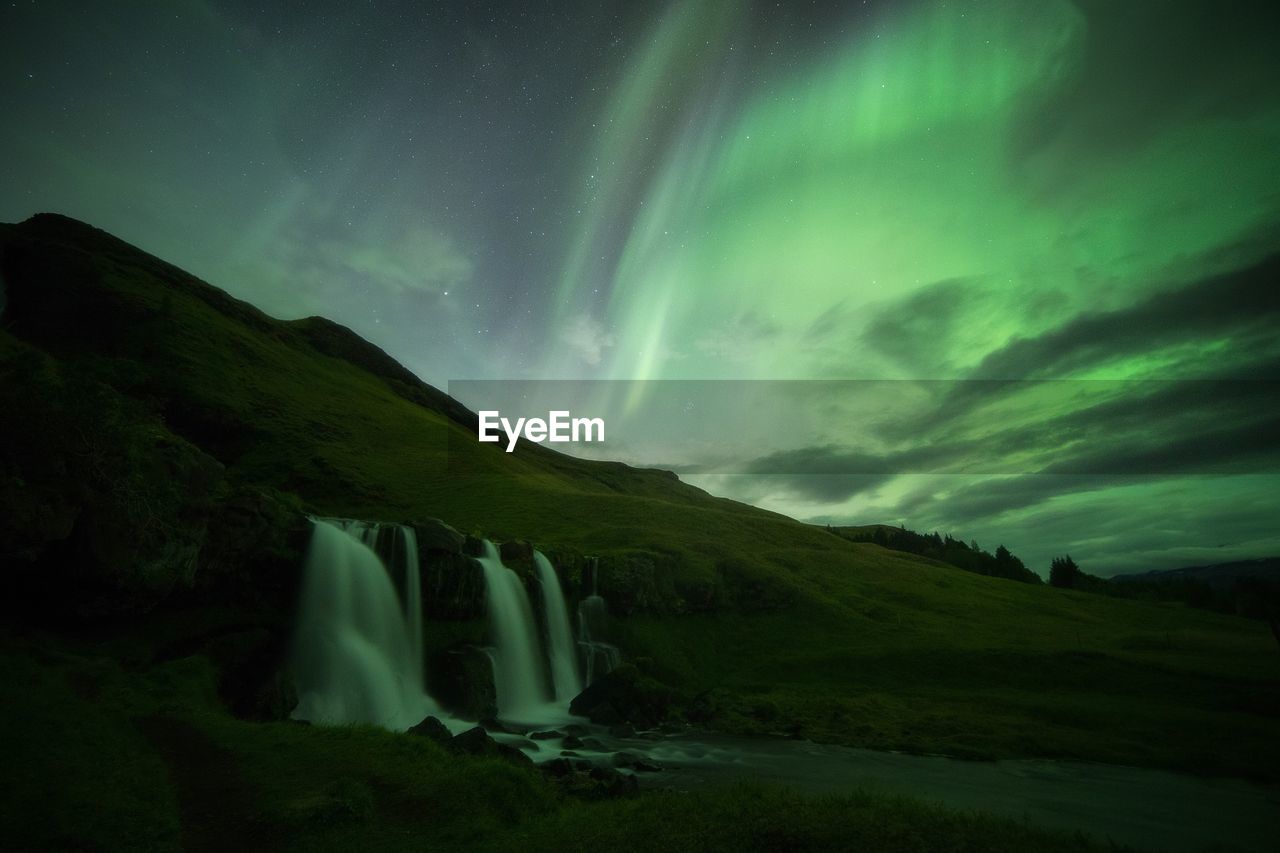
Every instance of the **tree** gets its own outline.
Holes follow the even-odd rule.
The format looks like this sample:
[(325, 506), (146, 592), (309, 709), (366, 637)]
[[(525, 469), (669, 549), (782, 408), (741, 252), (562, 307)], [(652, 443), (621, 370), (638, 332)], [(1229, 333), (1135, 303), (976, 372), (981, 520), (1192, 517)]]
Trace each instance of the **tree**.
[(1081, 572), (1073, 560), (1068, 555), (1060, 558), (1054, 558), (1051, 564), (1050, 585), (1062, 588), (1075, 588), (1080, 580)]

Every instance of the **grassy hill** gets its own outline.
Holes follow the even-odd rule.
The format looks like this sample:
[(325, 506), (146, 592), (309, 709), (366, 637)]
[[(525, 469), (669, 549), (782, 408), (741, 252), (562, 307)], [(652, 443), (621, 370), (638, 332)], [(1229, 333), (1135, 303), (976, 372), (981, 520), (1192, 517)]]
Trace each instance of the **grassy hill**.
[[(1070, 757), (1275, 780), (1280, 776), (1280, 654), (1265, 624), (1170, 604), (1120, 600), (975, 575), (706, 494), (665, 472), (573, 459), (525, 441), (513, 455), (476, 442), (470, 414), (343, 327), (319, 318), (281, 322), (102, 232), (63, 217), (43, 215), (0, 231), (5, 305), (0, 321), (1, 480), (7, 513), (0, 532), (13, 590), (51, 600), (96, 586), (60, 557), (59, 543), (81, 534), (86, 500), (111, 522), (156, 540), (142, 579), (128, 582), (153, 594), (144, 608), (131, 598), (113, 620), (69, 626), (11, 595), (4, 672), (7, 711), (34, 700), (45, 715), (4, 726), (15, 753), (40, 766), (29, 745), (55, 740), (78, 746), (55, 752), (64, 778), (92, 777), (92, 756), (115, 750), (122, 758), (116, 769), (144, 800), (167, 756), (165, 734), (135, 723), (162, 711), (179, 715), (211, 749), (273, 796), (284, 797), (280, 762), (336, 761), (314, 783), (339, 786), (336, 809), (409, 809), (431, 783), (407, 780), (406, 755), (459, 778), (459, 784), (518, 790), (521, 803), (544, 797), (506, 767), (445, 770), (434, 748), (376, 732), (304, 733), (285, 724), (251, 724), (230, 718), (216, 701), (216, 654), (201, 644), (200, 568), (209, 548), (228, 548), (196, 521), (207, 506), (250, 491), (319, 514), (394, 520), (439, 517), (466, 533), (532, 542), (547, 553), (632, 558), (642, 578), (601, 578), (606, 597), (626, 583), (644, 583), (651, 594), (614, 627), (627, 657), (675, 691), (688, 718), (734, 733), (778, 732), (845, 744), (973, 757)], [(274, 602), (288, 597), (289, 578), (242, 571), (238, 583), (276, 587)], [(526, 818), (506, 813), (485, 818), (497, 840)], [(162, 813), (187, 824), (180, 802), (161, 790)], [(372, 770), (353, 755), (363, 749), (388, 757), (387, 769)], [(454, 627), (432, 623), (427, 643), (439, 646), (453, 638)], [(652, 815), (683, 813), (678, 802), (663, 800)], [(176, 829), (154, 824), (161, 848)], [(340, 794), (345, 775), (358, 779), (350, 796)], [(101, 796), (106, 780), (78, 783)]]

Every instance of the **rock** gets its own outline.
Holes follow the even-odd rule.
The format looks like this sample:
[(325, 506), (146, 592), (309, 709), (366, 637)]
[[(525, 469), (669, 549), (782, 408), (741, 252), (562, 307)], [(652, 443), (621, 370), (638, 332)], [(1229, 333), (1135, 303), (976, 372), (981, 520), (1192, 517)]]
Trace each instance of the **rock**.
[(429, 691), (443, 707), (464, 718), (486, 720), (496, 714), (497, 710), (492, 661), (484, 650), (465, 643), (457, 643), (431, 656), (427, 670)]
[(526, 766), (531, 768), (536, 767), (535, 761), (519, 749), (508, 745), (499, 743), (497, 744), (499, 756), (512, 763), (522, 766)]
[(311, 537), (312, 527), (295, 496), (268, 489), (246, 487), (237, 490), (216, 506), (210, 519), (206, 544), (201, 551), (195, 585), (190, 597), (193, 603), (206, 603), (212, 600), (261, 613), (291, 628), (305, 554)]
[(516, 725), (510, 725), (503, 722), (492, 716), (486, 716), (480, 720), (481, 725), (488, 731), (509, 734), (526, 734), (527, 729)]
[(497, 742), (480, 725), (452, 737), (446, 746), (452, 751), (469, 755), (499, 757), (519, 765), (532, 767), (534, 763), (531, 759), (517, 748)]
[(583, 738), (581, 741), (581, 748), (587, 750), (602, 752), (607, 750), (606, 744), (594, 738)]
[(615, 707), (609, 704), (600, 704), (586, 709), (585, 705), (582, 713), (594, 721), (593, 722), (613, 728), (617, 728), (622, 721), (622, 717)]
[(636, 737), (636, 731), (634, 727), (627, 723), (621, 723), (610, 727), (610, 733), (613, 737), (622, 738), (632, 738)]
[(14, 364), (8, 352), (0, 364), (0, 433), (4, 436), (5, 458), (0, 461), (0, 561), (6, 568), (7, 598), (23, 605), (23, 618), (49, 617), (76, 621), (130, 617), (150, 612), (177, 590), (190, 589), (196, 578), (199, 553), (206, 540), (209, 517), (223, 477), (222, 464), (168, 429), (157, 415), (109, 387), (68, 370), (60, 378), (52, 364), (35, 355), (32, 365)]
[(442, 745), (447, 744), (453, 737), (447, 728), (440, 720), (433, 716), (428, 716), (419, 723), (407, 730), (407, 734), (424, 737)]
[(540, 767), (541, 771), (547, 776), (555, 778), (567, 776), (575, 771), (572, 763), (568, 758), (560, 757), (544, 763)]
[(496, 755), (498, 745), (483, 727), (477, 726), (452, 737), (448, 743), (450, 751), (474, 755)]
[[(557, 759), (555, 768), (548, 770), (544, 769), (548, 779), (554, 783), (567, 794), (584, 799), (597, 800), (632, 795), (639, 789), (635, 777), (609, 768), (591, 767), (585, 770), (574, 766), (563, 759)], [(559, 764), (562, 760), (566, 764)]]
[(587, 717), (594, 722), (605, 724), (629, 723), (640, 728), (654, 728), (667, 718), (672, 700), (670, 689), (642, 673), (631, 664), (622, 664), (613, 671), (598, 679), (571, 701), (570, 713)]
[(499, 551), (502, 561), (507, 564), (533, 561), (533, 547), (531, 543), (522, 540), (502, 542)]
[(433, 518), (428, 518), (421, 521), (415, 522), (411, 525), (415, 531), (420, 555), (425, 555), (431, 552), (462, 555), (465, 538), (462, 534), (452, 527), (439, 519)]
[(583, 741), (575, 735), (570, 735), (565, 737), (562, 743), (562, 747), (566, 749), (577, 749), (583, 747)]
[(613, 763), (615, 767), (624, 768), (644, 772), (655, 772), (661, 770), (660, 766), (646, 757), (632, 751), (620, 751), (613, 756)]
[(420, 553), (424, 614), (428, 620), (457, 621), (486, 618), (486, 588), (482, 568), (472, 557), (462, 553), (433, 551)]
[(610, 797), (633, 795), (638, 789), (638, 784), (636, 779), (633, 775), (622, 773), (615, 769), (596, 766), (589, 771), (590, 778), (597, 783), (604, 795)]
[(523, 751), (540, 751), (541, 748), (539, 744), (527, 738), (522, 738), (516, 741), (505, 744), (511, 746)]
[(548, 730), (544, 731), (535, 731), (529, 734), (529, 738), (533, 740), (547, 740), (561, 738), (565, 736), (565, 733), (554, 730)]
[[(218, 690), (220, 698), (235, 715), (245, 719), (265, 721), (286, 720), (297, 704), (297, 696), (293, 681), (284, 671), (288, 642), (284, 635), (261, 628), (228, 633), (199, 643), (202, 650), (218, 669)], [(166, 655), (180, 656), (185, 650), (180, 645), (164, 651)]]

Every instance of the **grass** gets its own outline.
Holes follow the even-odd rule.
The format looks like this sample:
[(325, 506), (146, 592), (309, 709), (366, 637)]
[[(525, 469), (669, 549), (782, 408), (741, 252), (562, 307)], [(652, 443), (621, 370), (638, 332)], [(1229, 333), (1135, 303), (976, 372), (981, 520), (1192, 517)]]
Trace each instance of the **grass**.
[(591, 851), (604, 849), (726, 851), (750, 850), (1007, 851), (1083, 851), (1101, 849), (1079, 837), (1033, 829), (1014, 821), (954, 811), (906, 799), (859, 791), (840, 796), (804, 796), (782, 788), (745, 785), (690, 794), (656, 790), (616, 801), (587, 801), (566, 797), (534, 771), (496, 760), (451, 755), (425, 739), (365, 727), (315, 728), (291, 723), (255, 724), (233, 719), (216, 707), (212, 670), (201, 657), (179, 659), (154, 667), (144, 676), (124, 671), (113, 659), (94, 656), (94, 647), (54, 638), (11, 639), (0, 661), (0, 685), (5, 703), (20, 702), (32, 713), (8, 721), (1, 743), (9, 768), (0, 784), (4, 805), (0, 834), (13, 849), (214, 850), (472, 850)]

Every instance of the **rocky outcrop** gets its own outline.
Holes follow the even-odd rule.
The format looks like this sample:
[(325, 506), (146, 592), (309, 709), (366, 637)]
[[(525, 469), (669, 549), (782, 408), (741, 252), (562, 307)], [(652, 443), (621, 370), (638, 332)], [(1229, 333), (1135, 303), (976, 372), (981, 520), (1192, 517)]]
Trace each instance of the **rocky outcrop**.
[(654, 728), (664, 721), (670, 712), (673, 701), (671, 689), (643, 674), (633, 665), (625, 663), (598, 679), (571, 701), (570, 710), (573, 714), (586, 717), (599, 724), (610, 725), (628, 723), (640, 729)]
[(312, 525), (296, 497), (264, 488), (244, 487), (234, 491), (214, 507), (209, 519), (207, 540), (199, 555), (198, 568), (190, 594), (179, 599), (191, 598), (193, 603), (215, 601), (274, 616), (270, 621), (291, 625)]
[(518, 765), (530, 767), (534, 766), (532, 760), (520, 750), (494, 740), (483, 727), (477, 726), (452, 737), (445, 745), (452, 752), (480, 756), (499, 757)]
[(441, 745), (445, 745), (451, 740), (452, 735), (444, 724), (437, 718), (433, 716), (428, 716), (419, 723), (407, 730), (408, 734), (426, 738)]
[(583, 799), (592, 800), (606, 799), (634, 795), (639, 790), (635, 776), (612, 768), (596, 766), (586, 761), (569, 757), (560, 757), (542, 764), (539, 768), (546, 778), (567, 794)]
[(422, 574), (423, 606), (428, 620), (455, 621), (482, 618), (486, 612), (486, 596), (483, 570), (472, 558), (463, 554), (434, 551), (420, 552)]
[(440, 519), (429, 518), (411, 523), (417, 537), (422, 582), (424, 615), (427, 620), (456, 621), (482, 618), (485, 613), (485, 588), (483, 571), (471, 556), (479, 553), (469, 539)]
[(429, 518), (413, 522), (409, 525), (414, 529), (420, 554), (449, 555), (462, 554), (465, 537), (450, 525), (437, 518)]
[[(0, 344), (0, 556), (10, 571), (7, 581), (10, 601), (21, 601), (29, 617), (40, 614), (82, 620), (148, 613), (175, 590), (192, 585), (208, 522), (223, 475), (222, 466), (198, 448), (168, 431), (148, 409), (104, 384), (61, 367), (29, 347), (6, 337)], [(56, 602), (56, 612), (47, 611), (39, 602)]]
[(283, 633), (260, 627), (223, 635), (203, 643), (199, 648), (218, 667), (218, 694), (233, 713), (244, 719), (276, 721), (287, 719), (297, 704), (297, 695), (293, 680), (283, 667), (289, 639)]
[(497, 715), (497, 706), (492, 661), (484, 650), (470, 644), (457, 643), (430, 657), (427, 668), (428, 688), (431, 694), (444, 708), (465, 719), (483, 720)]

